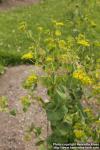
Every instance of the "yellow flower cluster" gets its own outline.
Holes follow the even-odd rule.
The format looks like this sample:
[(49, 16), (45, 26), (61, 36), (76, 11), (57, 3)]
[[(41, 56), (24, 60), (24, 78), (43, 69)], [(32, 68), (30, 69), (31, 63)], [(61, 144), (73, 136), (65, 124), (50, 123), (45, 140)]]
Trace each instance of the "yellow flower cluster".
[(46, 59), (47, 64), (48, 63), (52, 63), (54, 59), (52, 58), (54, 57), (48, 56)]
[(55, 33), (56, 36), (61, 36), (61, 34), (62, 34), (60, 30), (56, 30)]
[(2, 96), (1, 98), (0, 96), (0, 112), (7, 112), (8, 110), (8, 101), (6, 97)]
[(80, 39), (76, 42), (79, 44), (85, 47), (89, 47), (90, 45), (91, 44), (87, 41), (89, 40), (81, 39)]
[(35, 82), (33, 83), (37, 82), (37, 75), (35, 74), (33, 74), (29, 76), (27, 80), (29, 82)]
[(55, 20), (52, 21), (56, 27), (60, 27), (64, 26), (64, 22), (59, 22)]
[(84, 47), (89, 47), (90, 46), (90, 42), (86, 39), (85, 35), (81, 34), (79, 34), (77, 38), (77, 44), (78, 44)]
[(64, 23), (62, 22), (56, 22), (56, 26), (61, 27), (59, 26), (64, 26)]
[(100, 79), (100, 60), (98, 59), (95, 66), (96, 70), (95, 68), (95, 76), (99, 81)]
[(93, 86), (94, 91), (100, 93), (100, 81), (98, 84)]
[(30, 106), (31, 105), (31, 101), (29, 97), (28, 96), (24, 96), (22, 97), (21, 98), (21, 103), (23, 107), (23, 111), (26, 112)]
[(40, 26), (36, 29), (38, 29), (38, 31), (42, 32), (43, 31), (43, 27)]
[(22, 105), (26, 105), (30, 103), (30, 98), (29, 100), (28, 96), (23, 96), (22, 98), (21, 96), (21, 101)]
[(86, 73), (83, 69), (80, 68), (78, 69), (73, 73), (73, 77), (80, 80), (83, 84), (90, 85), (94, 82), (93, 81)]
[(33, 86), (33, 85), (37, 83), (38, 78), (36, 74), (33, 74), (29, 76), (26, 80), (24, 84), (24, 87), (29, 88)]
[(84, 131), (80, 129), (78, 130), (79, 129), (75, 129), (74, 132), (76, 138), (79, 139), (83, 138), (85, 135)]
[(86, 108), (85, 107), (84, 112), (91, 112), (91, 109), (90, 108)]
[(25, 54), (20, 58), (23, 59), (28, 60), (33, 58), (33, 53), (31, 52), (29, 52)]
[(58, 41), (59, 47), (59, 48), (64, 49), (66, 48), (66, 42), (64, 40), (60, 40)]
[(19, 26), (19, 30), (23, 32), (26, 30), (27, 26), (26, 22), (21, 22)]
[(66, 54), (62, 54), (61, 56), (60, 54), (59, 60), (60, 58), (60, 62), (65, 63), (67, 63), (68, 59), (68, 55)]
[(56, 48), (57, 47), (56, 44), (55, 40), (52, 38), (46, 38), (45, 40), (45, 44), (46, 44), (48, 49), (51, 50)]
[(98, 124), (100, 124), (100, 118), (95, 122)]

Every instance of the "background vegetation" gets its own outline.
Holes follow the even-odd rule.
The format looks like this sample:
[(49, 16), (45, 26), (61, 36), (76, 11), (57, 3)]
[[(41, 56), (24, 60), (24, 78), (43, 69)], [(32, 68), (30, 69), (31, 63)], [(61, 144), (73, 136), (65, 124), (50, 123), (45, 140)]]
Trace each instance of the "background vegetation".
[[(72, 19), (76, 12), (76, 4), (80, 5), (81, 1), (77, 0), (64, 0), (60, 1), (56, 0), (48, 0), (50, 1), (45, 1), (45, 3), (36, 4), (32, 6), (27, 7), (23, 7), (3, 12), (0, 12), (0, 60), (0, 64), (8, 65), (9, 64), (13, 65), (16, 64), (21, 63), (20, 58), (20, 57), (24, 52), (28, 50), (28, 47), (31, 42), (32, 41), (28, 40), (26, 36), (22, 36), (19, 30), (18, 30), (20, 23), (24, 21), (27, 22), (29, 30), (33, 31), (34, 36), (36, 36), (37, 26), (40, 25), (44, 27), (50, 27), (51, 23), (50, 23), (52, 18), (58, 20), (66, 21), (67, 26), (67, 30), (63, 31), (68, 35), (72, 35), (74, 27), (72, 27), (71, 23), (71, 19)], [(92, 6), (87, 11), (81, 4), (80, 9), (81, 13), (85, 12), (84, 13), (82, 17), (88, 17), (89, 22), (96, 22), (96, 27), (94, 31), (90, 28), (92, 27), (88, 28), (87, 36), (91, 38), (92, 40), (97, 39), (99, 39), (100, 28), (99, 23), (100, 25), (100, 16), (99, 14), (100, 4), (99, 0), (96, 1), (97, 4), (95, 6), (95, 1), (89, 0), (89, 2)], [(87, 28), (90, 24), (83, 23), (85, 24), (81, 25), (76, 29), (80, 32), (87, 29)], [(70, 20), (70, 23), (67, 21)]]

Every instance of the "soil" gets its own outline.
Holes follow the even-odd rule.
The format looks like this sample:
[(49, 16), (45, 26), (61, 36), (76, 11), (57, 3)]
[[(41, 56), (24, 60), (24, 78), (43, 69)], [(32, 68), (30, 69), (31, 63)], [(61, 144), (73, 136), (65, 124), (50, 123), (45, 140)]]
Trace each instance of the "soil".
[(41, 0), (2, 0), (2, 2), (0, 4), (0, 10), (4, 10), (18, 6), (23, 5), (30, 5), (30, 4), (39, 2)]
[[(41, 138), (44, 139), (47, 137), (49, 132), (48, 133), (47, 126), (48, 126), (47, 117), (45, 112), (41, 106), (37, 101), (38, 100), (34, 100), (26, 113), (24, 111), (23, 113), (22, 105), (20, 99), (22, 97), (28, 94), (28, 91), (26, 90), (22, 87), (22, 83), (26, 78), (26, 77), (34, 71), (37, 75), (41, 76), (43, 73), (42, 69), (38, 67), (22, 65), (20, 66), (12, 67), (8, 68), (5, 74), (0, 77), (0, 96), (5, 96), (8, 98), (9, 102), (9, 109), (11, 110), (15, 109), (18, 111), (17, 112), (16, 116), (12, 116), (12, 115), (6, 112), (0, 112), (0, 150), (38, 150), (38, 146), (36, 146), (37, 139), (34, 133), (31, 134), (31, 137), (29, 141), (25, 140), (25, 135), (27, 135), (27, 134), (26, 130), (33, 124), (37, 127), (41, 127), (42, 129)], [(39, 84), (37, 87), (36, 94), (46, 100), (49, 98), (47, 96), (47, 92), (46, 88)]]

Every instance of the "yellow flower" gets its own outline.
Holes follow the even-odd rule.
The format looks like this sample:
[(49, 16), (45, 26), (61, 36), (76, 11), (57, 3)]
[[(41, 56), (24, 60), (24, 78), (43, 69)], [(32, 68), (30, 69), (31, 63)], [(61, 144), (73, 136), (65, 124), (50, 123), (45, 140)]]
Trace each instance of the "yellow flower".
[(87, 40), (83, 39), (78, 39), (77, 43), (85, 47), (89, 47), (90, 45), (90, 44)]
[(2, 96), (1, 98), (0, 96), (0, 112), (7, 112), (8, 110), (8, 101), (6, 97)]
[(46, 58), (46, 62), (52, 63), (54, 59), (52, 58), (54, 57), (49, 56)]
[(63, 22), (62, 22), (56, 22), (56, 26), (60, 27), (65, 25), (64, 24)]
[(78, 69), (73, 73), (73, 77), (80, 80), (83, 84), (90, 85), (94, 82), (93, 81), (86, 73), (83, 69), (80, 68)]
[(24, 87), (26, 88), (30, 88), (30, 87), (34, 86), (35, 83), (36, 85), (38, 78), (36, 74), (33, 74), (29, 76), (24, 83)]
[(99, 78), (100, 80), (100, 65), (99, 63), (96, 65), (95, 76), (98, 80)]
[(88, 108), (84, 109), (84, 112), (90, 112), (92, 111)]
[(92, 81), (90, 77), (89, 76), (85, 76), (83, 80), (83, 83), (86, 84), (91, 85), (92, 83)]
[(29, 82), (35, 82), (33, 83), (37, 82), (37, 75), (35, 74), (33, 74), (29, 76), (27, 80)]
[(59, 44), (59, 48), (63, 49), (66, 48), (66, 42), (63, 40), (59, 40), (58, 43)]
[(19, 30), (24, 32), (26, 30), (27, 26), (26, 22), (21, 22), (19, 26)]
[(31, 101), (29, 97), (28, 96), (24, 96), (22, 97), (21, 98), (21, 102), (23, 109), (24, 112), (26, 112), (30, 106), (31, 105)]
[(61, 31), (60, 30), (56, 30), (55, 33), (56, 36), (61, 36)]
[(95, 121), (95, 123), (100, 124), (100, 120), (96, 120), (98, 121)]
[(32, 59), (33, 57), (33, 53), (31, 52), (29, 52), (25, 54), (20, 58), (22, 59), (29, 60), (27, 59)]
[(98, 84), (93, 86), (94, 91), (99, 93), (100, 91), (100, 81)]
[(57, 47), (56, 44), (55, 40), (52, 38), (47, 38), (45, 41), (46, 44), (48, 49), (51, 50), (56, 48)]
[(41, 33), (43, 31), (43, 27), (39, 26), (38, 29)]
[(74, 132), (76, 138), (79, 139), (83, 138), (85, 135), (84, 131), (79, 129), (80, 130), (75, 129)]
[(30, 103), (30, 100), (28, 96), (25, 96), (21, 97), (21, 102), (23, 106), (28, 105), (30, 105), (31, 101)]
[(62, 56), (61, 54), (59, 58), (62, 63), (66, 63), (68, 58), (67, 54), (62, 54)]
[(55, 20), (52, 20), (52, 21), (56, 27), (60, 27), (64, 26), (64, 23), (63, 22), (59, 22)]

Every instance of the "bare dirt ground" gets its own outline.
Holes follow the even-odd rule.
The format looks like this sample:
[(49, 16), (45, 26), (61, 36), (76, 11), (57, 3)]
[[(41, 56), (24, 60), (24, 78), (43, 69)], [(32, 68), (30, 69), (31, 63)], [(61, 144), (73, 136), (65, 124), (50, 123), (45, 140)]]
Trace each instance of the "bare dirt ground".
[(30, 5), (30, 4), (39, 2), (41, 0), (3, 0), (2, 4), (1, 2), (0, 5), (0, 10), (4, 10), (15, 7), (15, 6), (26, 5)]
[[(42, 129), (41, 137), (44, 139), (46, 138), (48, 134), (47, 127), (47, 119), (45, 111), (42, 108), (35, 99), (32, 103), (30, 107), (26, 113), (24, 111), (23, 113), (22, 106), (20, 100), (20, 98), (26, 95), (27, 95), (27, 90), (26, 90), (22, 87), (22, 83), (28, 75), (32, 73), (33, 71), (38, 75), (40, 76), (44, 72), (40, 68), (32, 66), (21, 65), (23, 66), (19, 66), (8, 68), (5, 74), (1, 76), (0, 77), (0, 96), (5, 96), (8, 98), (9, 102), (9, 108), (10, 110), (15, 109), (17, 110), (17, 114), (16, 116), (12, 116), (12, 115), (6, 112), (0, 112), (0, 150), (38, 150), (38, 146), (35, 145), (37, 141), (37, 139), (34, 133), (32, 133), (32, 136), (30, 140), (28, 141), (25, 140), (25, 138), (26, 130), (30, 127), (32, 123), (37, 127), (41, 127)], [(38, 85), (36, 93), (44, 99), (44, 100), (48, 98), (46, 88), (40, 85)]]

